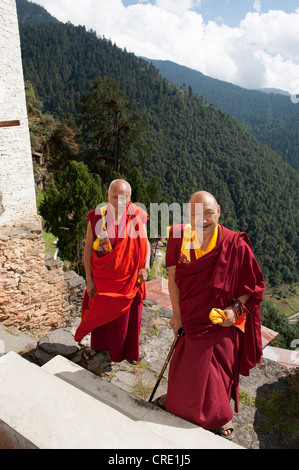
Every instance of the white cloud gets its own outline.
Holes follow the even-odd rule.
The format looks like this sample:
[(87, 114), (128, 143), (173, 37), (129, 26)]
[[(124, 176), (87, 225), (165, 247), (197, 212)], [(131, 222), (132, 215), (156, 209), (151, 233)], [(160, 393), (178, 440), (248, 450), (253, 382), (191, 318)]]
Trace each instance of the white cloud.
[(261, 13), (262, 8), (261, 7), (261, 0), (254, 0), (254, 3), (253, 8), (256, 12)]
[(195, 7), (201, 3), (201, 0), (181, 0), (177, 1), (171, 0), (156, 0), (156, 6), (164, 10), (165, 10), (177, 13), (177, 14), (181, 14)]
[(109, 38), (120, 47), (139, 55), (154, 59), (170, 60), (200, 71), (204, 74), (250, 88), (273, 87), (281, 88), (294, 94), (299, 92), (299, 51), (298, 42), (299, 20), (299, 8), (292, 13), (288, 14), (279, 10), (271, 10), (261, 15), (261, 0), (254, 0), (254, 12), (249, 12), (236, 28), (214, 22), (204, 23), (202, 16), (192, 9), (201, 2), (197, 0), (156, 0), (154, 5), (145, 0), (139, 0), (136, 4), (125, 7), (121, 0), (38, 0), (48, 11), (62, 21), (70, 21), (75, 24), (84, 24), (87, 29), (92, 28), (99, 34)]

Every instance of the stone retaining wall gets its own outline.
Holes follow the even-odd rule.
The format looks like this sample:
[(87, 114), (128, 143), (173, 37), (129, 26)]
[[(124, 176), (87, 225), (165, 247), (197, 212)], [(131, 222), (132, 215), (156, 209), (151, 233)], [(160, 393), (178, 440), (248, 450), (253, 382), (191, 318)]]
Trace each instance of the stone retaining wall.
[[(34, 224), (27, 224), (16, 227), (8, 227), (0, 229), (0, 322), (7, 327), (12, 326), (17, 327), (20, 331), (32, 330), (36, 333), (44, 333), (53, 329), (66, 326), (71, 314), (80, 306), (82, 294), (84, 290), (84, 280), (74, 273), (70, 275), (63, 272), (63, 263), (59, 260), (54, 260), (52, 255), (46, 254), (43, 239), (41, 226), (38, 222)], [(73, 299), (77, 299), (76, 303), (72, 303)]]

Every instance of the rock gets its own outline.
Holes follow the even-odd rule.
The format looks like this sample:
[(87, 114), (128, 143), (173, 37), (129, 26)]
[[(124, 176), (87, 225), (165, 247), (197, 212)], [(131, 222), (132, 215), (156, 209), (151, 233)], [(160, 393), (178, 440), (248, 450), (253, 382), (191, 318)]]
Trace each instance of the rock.
[(126, 391), (131, 392), (134, 386), (136, 378), (135, 375), (122, 370), (118, 370), (114, 375), (111, 380), (111, 382)]
[(151, 308), (143, 308), (142, 323), (142, 331), (143, 333), (151, 335), (153, 329), (154, 323), (158, 318), (157, 311)]
[[(249, 376), (240, 376), (240, 390), (245, 391), (251, 396), (261, 398), (266, 398), (268, 393), (269, 389), (273, 388), (273, 384), (276, 384), (276, 389), (284, 393), (284, 388), (285, 380), (278, 380), (292, 375), (295, 371), (295, 369), (289, 369), (284, 366), (283, 365), (269, 359), (263, 358), (261, 363), (257, 365), (257, 366), (250, 370)], [(263, 390), (260, 389), (261, 382), (263, 385)]]
[(165, 307), (161, 306), (160, 306), (158, 310), (160, 316), (165, 317), (163, 318), (168, 318), (168, 319), (172, 318), (173, 315), (172, 310), (169, 309)]
[(0, 355), (5, 353), (9, 351), (13, 351), (18, 353), (23, 352), (36, 347), (37, 343), (36, 338), (29, 336), (31, 335), (26, 335), (18, 331), (14, 328), (6, 329), (0, 324)]
[(38, 348), (44, 350), (42, 351), (52, 357), (56, 355), (61, 355), (65, 357), (70, 358), (76, 354), (79, 348), (78, 343), (74, 339), (72, 334), (64, 328), (59, 329), (55, 330), (48, 335), (41, 339), (38, 345)]
[(57, 258), (58, 259), (54, 259), (54, 258), (50, 253), (46, 253), (45, 256), (45, 265), (49, 271), (53, 270), (54, 269), (59, 269), (63, 267), (63, 262)]
[(59, 260), (55, 260), (51, 254), (45, 253), (45, 247), (40, 224), (32, 223), (28, 223), (8, 229), (4, 227), (0, 229), (0, 321), (7, 327), (16, 326), (20, 331), (33, 330), (35, 334), (41, 336), (56, 328), (65, 327), (71, 313), (70, 296), (67, 283), (64, 278), (63, 263)]
[[(140, 350), (144, 356), (144, 360), (151, 368), (153, 370), (159, 374), (164, 364), (174, 339), (173, 331), (170, 327), (166, 326), (160, 326), (159, 331), (157, 335), (152, 335), (150, 339), (140, 346)], [(166, 369), (164, 376), (167, 377), (168, 375), (168, 369)]]
[(154, 305), (158, 305), (157, 301), (156, 301), (152, 299), (147, 299), (143, 301), (144, 308), (145, 307), (153, 307)]

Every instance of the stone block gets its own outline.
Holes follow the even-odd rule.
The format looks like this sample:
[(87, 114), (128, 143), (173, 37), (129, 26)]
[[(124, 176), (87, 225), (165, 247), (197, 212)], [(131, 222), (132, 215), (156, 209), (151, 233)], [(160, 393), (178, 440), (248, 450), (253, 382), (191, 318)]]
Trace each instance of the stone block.
[(164, 411), (152, 404), (138, 398), (113, 384), (106, 381), (61, 356), (57, 356), (41, 368), (53, 374), (67, 382), (72, 384), (102, 402), (107, 404), (110, 408), (118, 411), (134, 420), (143, 426), (139, 428), (140, 433), (144, 429), (150, 431), (154, 444), (156, 436), (161, 438), (160, 448), (164, 448), (164, 438), (171, 441), (174, 449), (242, 449), (242, 447), (232, 442), (220, 437), (193, 424)]
[(0, 400), (1, 404), (0, 415), (0, 420), (5, 426), (14, 442), (19, 443), (18, 436), (22, 436), (23, 444), (25, 440), (27, 448), (54, 449), (162, 449), (176, 448), (176, 444), (164, 435), (159, 436), (146, 428), (143, 424), (128, 417), (88, 394), (22, 358), (13, 351), (0, 358)]

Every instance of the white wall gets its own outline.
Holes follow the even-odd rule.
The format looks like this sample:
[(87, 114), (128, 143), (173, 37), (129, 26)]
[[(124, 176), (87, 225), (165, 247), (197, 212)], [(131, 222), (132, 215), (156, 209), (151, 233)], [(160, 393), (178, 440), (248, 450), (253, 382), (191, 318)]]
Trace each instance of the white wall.
[(0, 191), (3, 197), (2, 203), (5, 210), (0, 217), (0, 226), (30, 220), (36, 218), (36, 206), (32, 159), (25, 96), (19, 33), (15, 0), (0, 0), (0, 121), (20, 120), (21, 126), (0, 128)]

